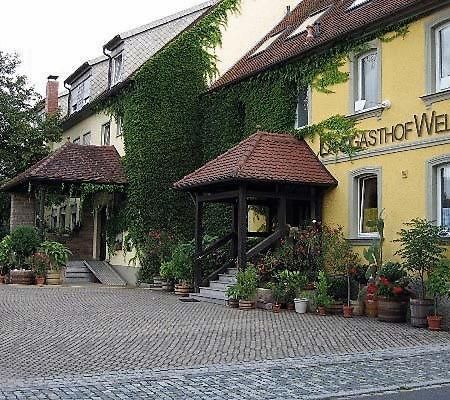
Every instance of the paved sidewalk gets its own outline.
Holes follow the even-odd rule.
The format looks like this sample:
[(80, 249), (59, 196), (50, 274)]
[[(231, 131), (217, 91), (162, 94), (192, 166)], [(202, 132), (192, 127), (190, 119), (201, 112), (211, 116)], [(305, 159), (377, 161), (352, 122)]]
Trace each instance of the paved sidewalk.
[(195, 368), (111, 373), (90, 376), (18, 382), (4, 385), (0, 391), (0, 400), (13, 399), (78, 399), (209, 399), (254, 399), (267, 400), (272, 399), (285, 400), (302, 399), (306, 400), (339, 398), (343, 396), (381, 392), (391, 390), (418, 388), (426, 386), (450, 383), (450, 346), (427, 346), (420, 349), (401, 349), (393, 351), (382, 351), (363, 354), (310, 357), (270, 361), (242, 363)]

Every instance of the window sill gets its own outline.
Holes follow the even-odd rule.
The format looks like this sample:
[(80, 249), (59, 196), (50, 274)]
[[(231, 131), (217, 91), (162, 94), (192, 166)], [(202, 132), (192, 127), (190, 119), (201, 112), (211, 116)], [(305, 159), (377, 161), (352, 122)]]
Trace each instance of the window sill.
[(346, 116), (348, 118), (356, 120), (362, 120), (370, 118), (377, 117), (379, 120), (384, 110), (384, 107), (379, 106), (381, 107), (375, 107), (368, 109), (363, 110)]
[(376, 240), (380, 238), (378, 236), (374, 236), (372, 237), (355, 237), (346, 239), (351, 243), (349, 244), (351, 244), (355, 246), (368, 246), (372, 244), (374, 240)]
[(450, 99), (450, 89), (449, 89), (442, 91), (425, 95), (421, 96), (420, 97), (427, 107), (429, 107), (434, 103)]

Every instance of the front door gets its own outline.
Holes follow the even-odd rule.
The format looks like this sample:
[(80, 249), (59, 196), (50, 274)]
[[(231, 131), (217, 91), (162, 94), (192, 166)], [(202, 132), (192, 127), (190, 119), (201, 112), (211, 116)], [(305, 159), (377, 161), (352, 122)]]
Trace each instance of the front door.
[(107, 216), (106, 207), (102, 207), (100, 211), (100, 217), (99, 215), (100, 228), (99, 241), (100, 239), (99, 248), (99, 260), (102, 261), (106, 260), (107, 250), (107, 239), (106, 230)]

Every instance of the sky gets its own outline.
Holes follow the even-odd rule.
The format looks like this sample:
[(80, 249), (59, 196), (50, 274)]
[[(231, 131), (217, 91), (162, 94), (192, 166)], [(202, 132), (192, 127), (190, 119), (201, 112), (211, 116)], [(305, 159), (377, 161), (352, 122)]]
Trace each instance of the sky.
[(61, 82), (84, 62), (102, 55), (102, 46), (118, 33), (137, 27), (203, 2), (205, 0), (172, 0), (168, 1), (152, 0), (79, 0), (75, 1), (61, 0), (1, 0), (0, 35), (0, 50), (18, 53), (22, 61), (19, 72), (26, 75), (30, 82), (41, 95), (45, 94), (46, 79), (48, 75), (59, 75)]

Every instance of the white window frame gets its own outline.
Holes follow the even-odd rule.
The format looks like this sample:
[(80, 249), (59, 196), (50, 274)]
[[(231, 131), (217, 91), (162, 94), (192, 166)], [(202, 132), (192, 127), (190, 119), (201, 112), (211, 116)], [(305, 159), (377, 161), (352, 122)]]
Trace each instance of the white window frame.
[(441, 48), (442, 48), (441, 43), (441, 32), (445, 29), (450, 29), (450, 21), (443, 24), (434, 30), (435, 40), (435, 79), (436, 85), (435, 89), (437, 93), (438, 92), (450, 89), (450, 76), (441, 79)]
[(73, 144), (81, 144), (81, 140), (80, 136), (78, 138), (77, 136), (74, 140), (73, 138)]
[[(124, 62), (123, 51), (112, 58), (111, 63), (112, 63), (111, 68), (111, 86), (113, 86), (120, 82), (122, 78), (123, 68), (123, 64)], [(118, 62), (119, 57), (120, 59), (120, 65)], [(118, 67), (119, 64), (119, 69)]]
[(363, 201), (364, 197), (365, 183), (368, 179), (376, 179), (377, 189), (377, 210), (379, 213), (378, 196), (378, 176), (374, 174), (366, 175), (361, 176), (357, 179), (358, 189), (358, 237), (367, 237), (371, 238), (374, 237), (378, 237), (378, 232), (363, 232), (363, 216), (364, 206)]
[[(105, 123), (101, 125), (101, 141), (102, 145), (104, 145), (109, 146), (111, 142), (111, 125), (110, 121)], [(105, 138), (105, 136), (106, 128), (108, 125), (109, 135), (109, 143), (106, 143)]]
[[(89, 131), (85, 133), (84, 133), (82, 137), (83, 137), (82, 144), (85, 145), (90, 145), (91, 143), (90, 144), (91, 138), (92, 136), (90, 131)], [(89, 137), (89, 143), (86, 143), (86, 137)]]
[(361, 102), (365, 101), (366, 103), (367, 99), (363, 98), (363, 79), (362, 81), (363, 73), (363, 60), (372, 54), (375, 54), (376, 58), (377, 84), (377, 98), (378, 102), (379, 102), (381, 89), (381, 85), (379, 73), (378, 74), (380, 59), (379, 54), (379, 50), (376, 48), (372, 48), (372, 49), (362, 54), (357, 57), (357, 91), (356, 100), (354, 104), (354, 110), (357, 114), (357, 112), (365, 112), (363, 111), (374, 109), (379, 107), (379, 104), (368, 107), (364, 104), (361, 108)]
[[(450, 172), (450, 165), (448, 162), (447, 164), (443, 164), (437, 167), (436, 172), (436, 198), (437, 202), (436, 207), (436, 222), (438, 226), (442, 227), (442, 189), (441, 174), (443, 170), (448, 169)], [(448, 229), (444, 229), (443, 236), (449, 237), (450, 235), (450, 230)]]
[(123, 136), (123, 121), (121, 117), (118, 117), (116, 123), (116, 137), (120, 137)]

